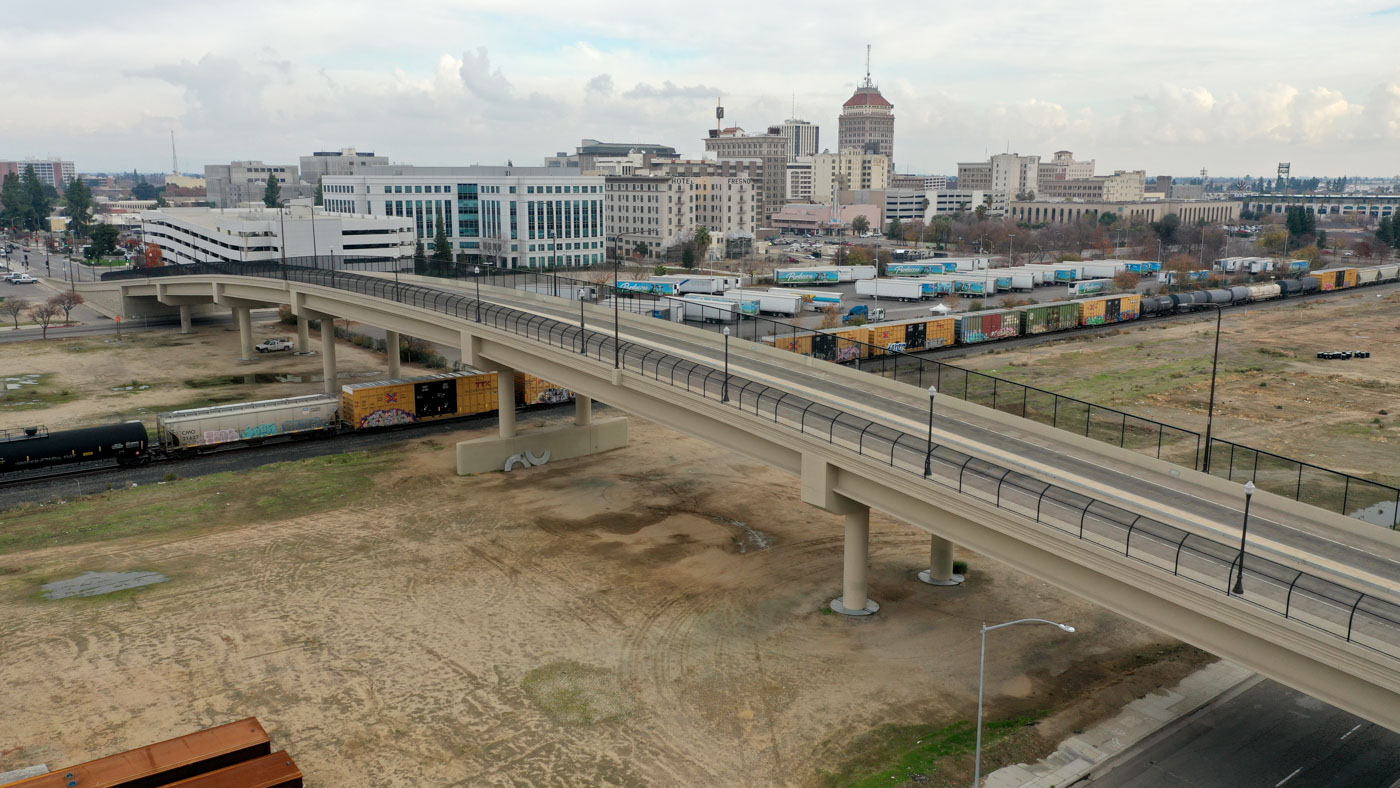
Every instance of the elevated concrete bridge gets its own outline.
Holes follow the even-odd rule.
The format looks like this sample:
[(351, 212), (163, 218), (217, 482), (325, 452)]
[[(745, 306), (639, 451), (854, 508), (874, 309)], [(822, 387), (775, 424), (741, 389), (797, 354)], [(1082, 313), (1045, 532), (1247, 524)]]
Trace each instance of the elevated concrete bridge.
[[(287, 304), (297, 315), (304, 348), (306, 319), (345, 318), (430, 341), (460, 346), (466, 364), (501, 371), (501, 402), (514, 401), (510, 372), (522, 369), (582, 394), (576, 426), (558, 431), (515, 432), (513, 412), (502, 410), (500, 438), (459, 446), (459, 470), (474, 470), (508, 451), (557, 449), (567, 456), (620, 444), (617, 429), (587, 415), (592, 398), (799, 475), (803, 501), (846, 516), (843, 592), (831, 605), (840, 612), (863, 614), (879, 609), (865, 588), (870, 508), (882, 510), (930, 534), (929, 582), (952, 584), (953, 544), (973, 549), (1163, 632), (1229, 659), (1380, 724), (1400, 731), (1400, 534), (1260, 491), (1253, 500), (1241, 595), (1230, 592), (1240, 568), (1241, 486), (950, 397), (936, 400), (931, 443), (926, 442), (929, 396), (919, 388), (747, 342), (730, 343), (727, 379), (723, 336), (575, 301), (480, 285), (434, 278), (289, 269), (190, 267), (83, 287), (88, 296), (126, 314), (212, 303), (235, 311), (245, 354), (251, 354), (250, 307)], [(336, 392), (334, 343), (324, 343), (327, 393)]]

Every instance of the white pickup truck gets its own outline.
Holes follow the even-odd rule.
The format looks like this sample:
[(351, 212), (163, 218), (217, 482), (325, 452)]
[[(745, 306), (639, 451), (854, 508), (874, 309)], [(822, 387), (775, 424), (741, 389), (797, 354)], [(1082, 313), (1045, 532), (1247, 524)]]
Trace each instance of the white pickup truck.
[(284, 351), (291, 351), (293, 348), (293, 344), (288, 338), (272, 338), (259, 343), (255, 346), (255, 350), (260, 353)]

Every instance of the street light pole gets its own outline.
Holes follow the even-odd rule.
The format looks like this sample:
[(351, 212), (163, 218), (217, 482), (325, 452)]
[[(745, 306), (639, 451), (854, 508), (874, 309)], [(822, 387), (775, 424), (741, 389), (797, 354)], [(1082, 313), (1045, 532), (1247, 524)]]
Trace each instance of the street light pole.
[(614, 291), (612, 295), (614, 303), (615, 324), (614, 361), (614, 369), (620, 368), (620, 303), (618, 286), (620, 269), (620, 256), (614, 256)]
[(926, 453), (923, 474), (926, 478), (931, 475), (931, 462), (933, 419), (934, 403), (937, 392), (935, 385), (928, 388), (929, 398), (928, 429)]
[(474, 280), (476, 295), (476, 322), (481, 323), (481, 309), (480, 280), (481, 268), (479, 265), (474, 267)]
[(981, 655), (979, 669), (978, 709), (977, 717), (976, 736), (974, 788), (980, 785), (981, 750), (983, 711), (983, 700), (985, 676), (986, 646), (986, 636), (989, 631), (1018, 624), (1037, 623), (1052, 625), (1068, 633), (1076, 632), (1075, 627), (1043, 619), (1035, 618), (1026, 618), (988, 627), (984, 622), (981, 628)]
[(722, 394), (721, 403), (729, 402), (728, 392), (729, 382), (729, 350), (730, 328), (726, 326), (722, 329), (724, 337), (724, 377), (722, 387)]
[(1242, 580), (1244, 571), (1244, 563), (1247, 531), (1250, 505), (1256, 488), (1252, 480), (1243, 485), (1246, 498), (1242, 524), (1241, 540), (1238, 572), (1233, 591), (1237, 595), (1242, 595), (1244, 591)]
[(1203, 465), (1204, 472), (1210, 473), (1212, 450), (1213, 416), (1213, 409), (1215, 397), (1217, 369), (1221, 329), (1221, 324), (1223, 313), (1221, 306), (1217, 304), (1210, 304), (1217, 310), (1217, 322), (1213, 356), (1210, 394), (1208, 408), (1208, 420), (1205, 438), (1205, 451)]

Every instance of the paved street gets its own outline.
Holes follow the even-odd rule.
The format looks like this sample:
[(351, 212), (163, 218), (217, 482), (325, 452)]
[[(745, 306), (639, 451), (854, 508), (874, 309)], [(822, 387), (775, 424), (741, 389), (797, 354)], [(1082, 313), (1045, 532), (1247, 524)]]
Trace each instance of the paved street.
[(1166, 729), (1105, 774), (1087, 783), (1100, 788), (1240, 788), (1248, 785), (1296, 788), (1388, 788), (1400, 781), (1400, 734), (1373, 724), (1268, 679)]

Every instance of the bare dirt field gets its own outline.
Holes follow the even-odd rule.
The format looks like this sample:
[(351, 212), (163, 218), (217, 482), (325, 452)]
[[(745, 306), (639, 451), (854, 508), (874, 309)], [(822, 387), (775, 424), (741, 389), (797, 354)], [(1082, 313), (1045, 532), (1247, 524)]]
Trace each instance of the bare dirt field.
[[(252, 361), (239, 361), (239, 334), (232, 328), (205, 326), (186, 336), (173, 329), (126, 334), (119, 342), (112, 336), (50, 339), (0, 344), (0, 394), (0, 428), (40, 423), (52, 429), (64, 429), (123, 419), (143, 419), (152, 427), (157, 412), (224, 403), (321, 393), (321, 358), (284, 352), (256, 356)], [(347, 383), (386, 377), (386, 356), (341, 341), (337, 347), (338, 377)], [(254, 323), (255, 341), (295, 334), (295, 328), (272, 321)], [(404, 363), (403, 374), (425, 374), (431, 370)], [(319, 335), (313, 331), (311, 350), (320, 350)]]
[[(928, 553), (923, 532), (877, 515), (872, 521), (871, 595), (883, 608), (869, 619), (850, 619), (822, 610), (840, 588), (842, 520), (800, 503), (795, 478), (708, 444), (633, 418), (631, 447), (504, 475), (455, 476), (452, 444), (484, 430), (374, 452), (349, 454), (113, 492), (64, 504), (0, 512), (0, 656), (4, 677), (0, 770), (38, 763), (65, 765), (255, 714), (308, 775), (307, 786), (572, 785), (854, 785), (965, 784), (970, 781), (979, 622), (1038, 615), (1074, 624), (1080, 632), (1069, 636), (1048, 627), (1015, 627), (995, 633), (988, 666), (989, 767), (1045, 755), (1063, 737), (1212, 658), (975, 554), (959, 554), (972, 565), (966, 586), (934, 589), (914, 579)], [(170, 581), (101, 597), (45, 600), (40, 585), (89, 571), (158, 571)]]
[[(1400, 484), (1400, 293), (1362, 290), (1354, 294), (1296, 304), (1227, 311), (1222, 324), (1214, 433), (1219, 437), (1326, 467)], [(1205, 429), (1216, 318), (1213, 312), (1200, 320), (1125, 328), (1120, 334), (1078, 338), (1021, 349), (998, 351), (958, 359), (955, 364), (1198, 431)], [(1320, 360), (1315, 353), (1327, 350), (1369, 350), (1370, 359)]]

